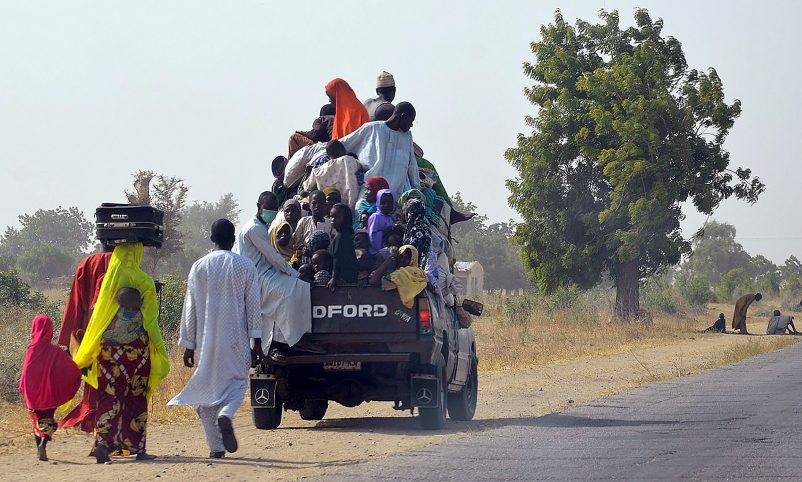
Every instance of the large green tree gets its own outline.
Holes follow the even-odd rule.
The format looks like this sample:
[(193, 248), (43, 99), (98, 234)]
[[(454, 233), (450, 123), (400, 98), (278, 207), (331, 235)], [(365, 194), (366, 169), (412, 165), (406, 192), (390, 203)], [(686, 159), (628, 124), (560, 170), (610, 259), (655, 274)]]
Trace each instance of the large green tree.
[(653, 21), (645, 9), (635, 10), (635, 27), (621, 29), (617, 12), (601, 11), (598, 25), (578, 20), (575, 26), (566, 23), (558, 10), (553, 23), (540, 27), (541, 39), (530, 45), (536, 61), (524, 63), (524, 73), (535, 82), (524, 93), (536, 108), (536, 114), (525, 119), (533, 131), (529, 136), (519, 135), (516, 147), (507, 150), (506, 157), (520, 175), (507, 183), (511, 193), (509, 201), (525, 220), (517, 226), (515, 235), (531, 278), (546, 292), (571, 282), (585, 288), (595, 285), (608, 272), (616, 284), (616, 315), (624, 319), (638, 316), (640, 280), (676, 262), (692, 247), (681, 235), (682, 203), (689, 201), (701, 213), (711, 213), (723, 200), (733, 195), (754, 203), (765, 186), (746, 169), (731, 170), (729, 155), (722, 145), (741, 109), (739, 100), (729, 104), (724, 99), (723, 83), (714, 69), (705, 72), (689, 69), (679, 40), (662, 36), (663, 20)]

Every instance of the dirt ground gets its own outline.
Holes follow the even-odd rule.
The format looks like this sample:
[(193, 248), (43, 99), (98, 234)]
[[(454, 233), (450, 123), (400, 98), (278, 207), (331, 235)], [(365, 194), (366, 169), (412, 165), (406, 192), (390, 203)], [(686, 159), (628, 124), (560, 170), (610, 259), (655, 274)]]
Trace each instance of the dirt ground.
[(248, 408), (243, 407), (236, 418), (235, 427), (240, 447), (238, 452), (220, 460), (210, 461), (201, 426), (198, 422), (149, 426), (148, 450), (159, 458), (151, 462), (135, 462), (132, 458), (115, 459), (112, 465), (96, 465), (93, 458), (87, 457), (92, 442), (88, 436), (73, 430), (57, 432), (55, 441), (48, 446), (50, 462), (36, 462), (33, 442), (24, 445), (18, 440), (0, 440), (8, 453), (0, 455), (4, 480), (110, 480), (164, 480), (212, 478), (224, 480), (290, 480), (333, 472), (347, 466), (457, 437), (476, 436), (477, 432), (553, 412), (571, 404), (586, 403), (602, 396), (645, 383), (691, 373), (729, 360), (748, 344), (758, 343), (766, 350), (798, 341), (795, 337), (747, 337), (732, 335), (696, 335), (681, 343), (634, 350), (621, 354), (575, 360), (524, 370), (481, 373), (479, 403), (475, 420), (471, 422), (448, 422), (446, 430), (436, 433), (420, 430), (415, 419), (407, 413), (394, 412), (388, 403), (372, 403), (349, 409), (335, 404), (330, 407), (325, 420), (317, 422), (302, 421), (296, 412), (285, 412), (282, 426), (273, 432), (253, 429)]

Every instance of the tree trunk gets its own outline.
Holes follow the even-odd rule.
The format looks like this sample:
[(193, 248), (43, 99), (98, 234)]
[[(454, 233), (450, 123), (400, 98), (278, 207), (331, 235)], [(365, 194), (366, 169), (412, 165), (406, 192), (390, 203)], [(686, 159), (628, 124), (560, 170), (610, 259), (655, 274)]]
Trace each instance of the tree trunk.
[(615, 313), (616, 317), (622, 320), (637, 320), (639, 316), (639, 286), (638, 263), (637, 259), (625, 262), (619, 264), (618, 269), (616, 285), (616, 290)]

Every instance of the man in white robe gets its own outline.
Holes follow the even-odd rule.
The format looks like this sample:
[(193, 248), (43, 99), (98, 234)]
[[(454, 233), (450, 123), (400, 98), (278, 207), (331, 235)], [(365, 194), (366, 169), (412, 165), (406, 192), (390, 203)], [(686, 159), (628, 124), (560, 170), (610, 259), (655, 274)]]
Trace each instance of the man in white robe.
[[(260, 287), (256, 269), (247, 258), (231, 252), (235, 239), (234, 225), (226, 219), (220, 219), (212, 225), (211, 238), (217, 249), (194, 263), (189, 273), (180, 329), (179, 345), (185, 348), (183, 359), (185, 366), (192, 368), (197, 364), (197, 368), (184, 389), (169, 402), (167, 406), (194, 405), (203, 425), (210, 451), (210, 458), (222, 458), (226, 451), (235, 452), (238, 447), (232, 424), (234, 415), (244, 400), (252, 357), (261, 357)], [(254, 348), (252, 353), (250, 339), (255, 338)]]
[[(407, 102), (401, 102), (396, 106), (392, 116), (386, 121), (368, 122), (350, 134), (340, 139), (347, 151), (354, 153), (366, 171), (364, 177), (379, 176), (387, 181), (391, 190), (398, 196), (413, 188), (420, 189), (420, 180), (411, 131), (416, 114), (413, 106)], [(294, 178), (300, 179), (304, 173), (301, 167), (308, 164), (325, 150), (325, 143), (319, 143), (303, 148), (289, 161), (294, 167)], [(356, 199), (362, 199), (367, 185), (363, 185)]]
[[(396, 106), (392, 116), (386, 121), (368, 122), (352, 133), (339, 140), (348, 152), (353, 152), (366, 169), (365, 178), (376, 176), (383, 177), (388, 183), (391, 190), (398, 196), (413, 188), (420, 188), (420, 179), (414, 151), (411, 129), (416, 115), (414, 108), (409, 102), (401, 102)], [(361, 199), (364, 194), (364, 185), (357, 199)]]
[(262, 348), (275, 361), (287, 356), (279, 347), (270, 348), (273, 341), (288, 345), (298, 351), (313, 353), (323, 353), (320, 348), (310, 343), (298, 343), (304, 334), (310, 332), (312, 322), (310, 284), (298, 279), (299, 273), (289, 265), (270, 242), (267, 224), (261, 214), (267, 209), (261, 202), (262, 196), (260, 196), (257, 215), (246, 223), (240, 231), (237, 244), (237, 252), (246, 257), (255, 265), (261, 287)]

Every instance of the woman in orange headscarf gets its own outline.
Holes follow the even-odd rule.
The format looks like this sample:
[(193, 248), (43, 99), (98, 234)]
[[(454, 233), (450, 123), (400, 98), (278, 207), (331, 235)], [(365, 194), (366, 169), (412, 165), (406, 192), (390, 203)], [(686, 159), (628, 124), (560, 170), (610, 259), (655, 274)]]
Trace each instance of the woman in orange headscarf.
[(352, 89), (347, 82), (339, 78), (335, 78), (325, 85), (325, 90), (331, 101), (335, 106), (336, 111), (331, 136), (332, 139), (339, 139), (351, 133), (369, 121), (369, 116), (367, 111)]

